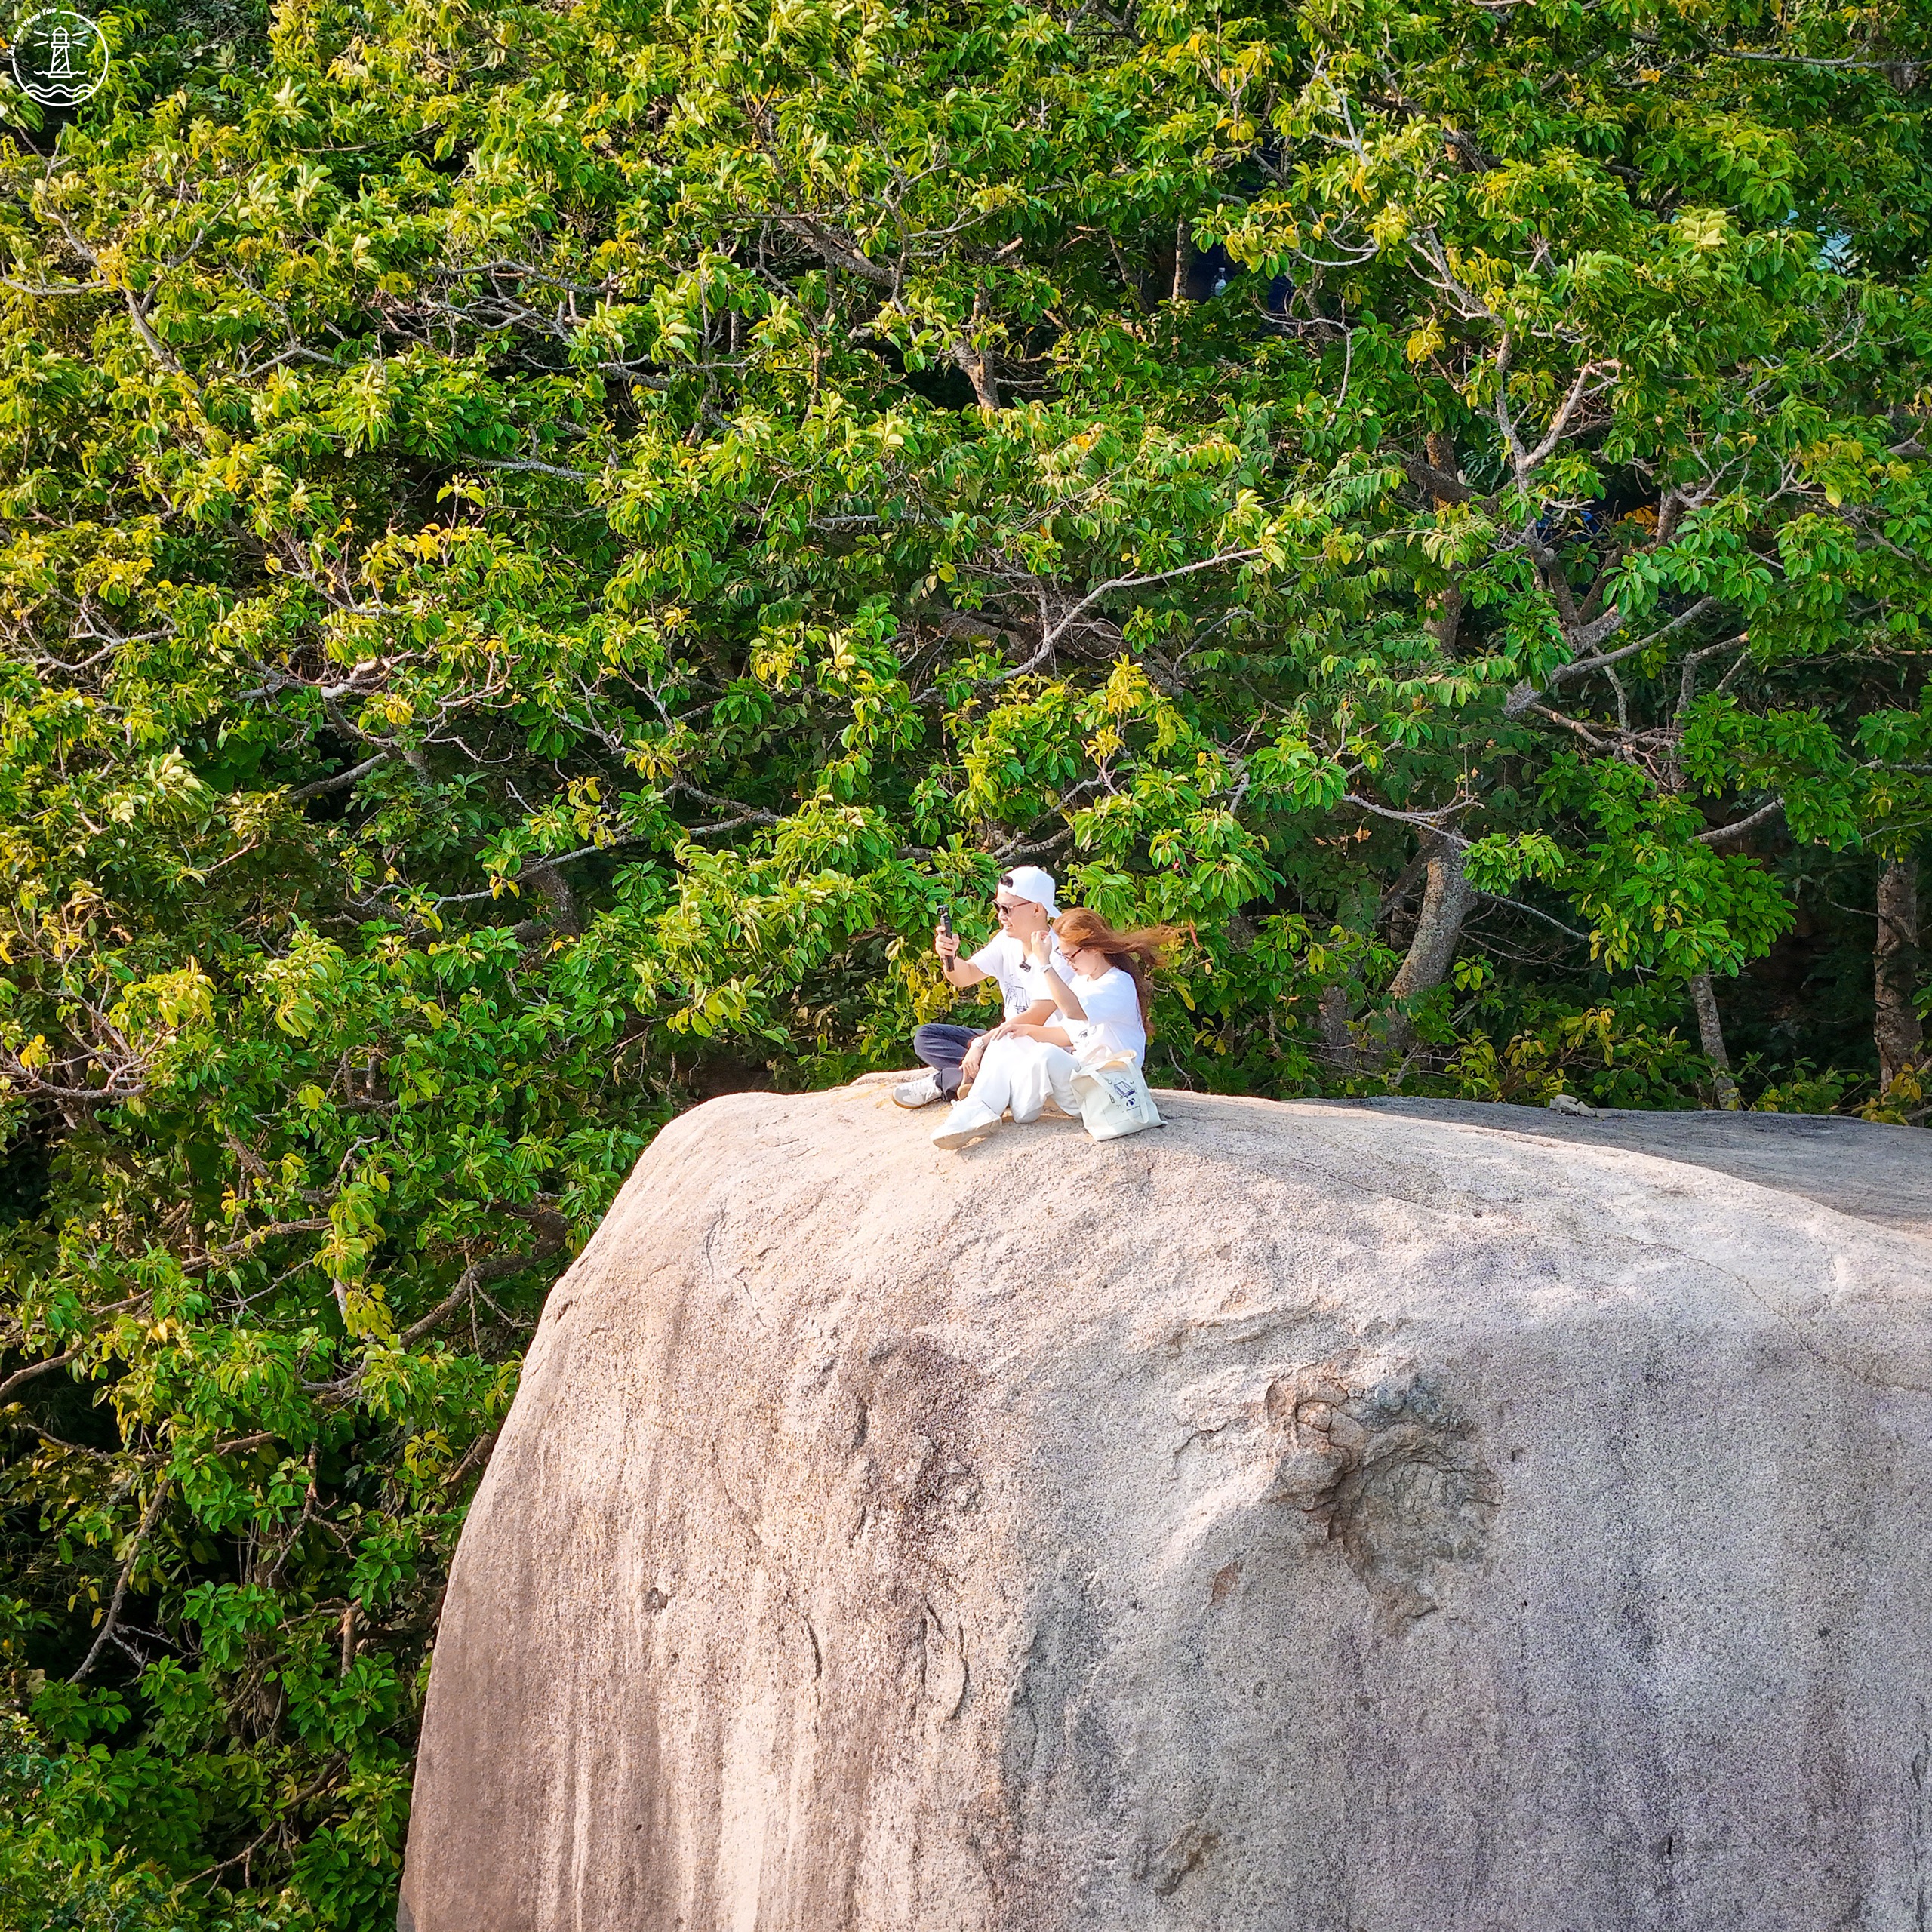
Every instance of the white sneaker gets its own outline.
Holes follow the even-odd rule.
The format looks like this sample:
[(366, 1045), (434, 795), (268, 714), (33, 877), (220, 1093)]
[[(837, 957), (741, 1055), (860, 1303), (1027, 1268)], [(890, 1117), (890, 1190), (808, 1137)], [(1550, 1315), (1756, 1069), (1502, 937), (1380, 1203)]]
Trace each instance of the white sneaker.
[(897, 1084), (891, 1090), (891, 1098), (900, 1107), (918, 1109), (943, 1098), (935, 1075), (930, 1072)]
[(946, 1149), (960, 1149), (983, 1135), (998, 1129), (1003, 1123), (1003, 1115), (989, 1107), (968, 1099), (955, 1103), (947, 1118), (932, 1136), (934, 1146)]

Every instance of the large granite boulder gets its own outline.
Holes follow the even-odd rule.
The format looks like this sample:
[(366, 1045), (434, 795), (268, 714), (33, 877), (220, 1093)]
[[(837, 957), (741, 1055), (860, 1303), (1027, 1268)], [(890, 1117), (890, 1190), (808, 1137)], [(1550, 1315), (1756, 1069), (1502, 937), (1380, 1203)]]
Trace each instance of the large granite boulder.
[(1932, 1912), (1932, 1140), (1910, 1131), (1820, 1121), (1718, 1132), (1653, 1115), (1661, 1158), (1630, 1115), (1601, 1128), (1509, 1110), (1291, 1105), (1163, 1094), (1168, 1130), (1103, 1146), (1066, 1123), (1011, 1129), (960, 1156), (869, 1084), (830, 1094), (718, 1100), (666, 1130), (549, 1303), (454, 1565), (429, 1689), (401, 1912), (405, 1932), (1441, 1932), (1921, 1931)]

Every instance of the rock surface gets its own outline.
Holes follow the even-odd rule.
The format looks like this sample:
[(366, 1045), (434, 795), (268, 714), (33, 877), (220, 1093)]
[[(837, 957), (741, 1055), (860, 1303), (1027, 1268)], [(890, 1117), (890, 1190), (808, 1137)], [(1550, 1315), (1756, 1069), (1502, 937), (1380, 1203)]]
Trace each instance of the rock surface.
[(1051, 1121), (944, 1155), (876, 1084), (826, 1095), (721, 1099), (666, 1129), (549, 1303), (455, 1563), (432, 1675), (404, 1884), (405, 1932), (1901, 1932), (1925, 1926), (1932, 1895), (1932, 1242), (1904, 1229), (1932, 1191), (1932, 1137), (1878, 1128), (1903, 1180), (1874, 1181), (1862, 1131), (1792, 1140), (1774, 1189), (1700, 1158), (1639, 1152), (1638, 1130), (1505, 1110), (1287, 1105), (1164, 1094), (1168, 1129), (1107, 1146)]
[(1620, 1147), (1706, 1168), (1810, 1199), (1860, 1218), (1932, 1236), (1932, 1135), (1848, 1118), (1801, 1115), (1695, 1111), (1590, 1110), (1580, 1118), (1518, 1105), (1379, 1097), (1369, 1100), (1307, 1103), (1401, 1113), (1416, 1118), (1530, 1134), (1566, 1143)]

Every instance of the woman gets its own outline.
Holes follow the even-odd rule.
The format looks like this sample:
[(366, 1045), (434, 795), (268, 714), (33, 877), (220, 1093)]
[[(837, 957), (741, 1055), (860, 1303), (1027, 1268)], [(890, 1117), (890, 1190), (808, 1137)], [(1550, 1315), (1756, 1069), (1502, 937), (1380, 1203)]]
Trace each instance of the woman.
[(1023, 1124), (1037, 1118), (1049, 1095), (1069, 1115), (1081, 1111), (1072, 1081), (1078, 1063), (1128, 1054), (1139, 1069), (1149, 1035), (1150, 973), (1175, 935), (1165, 927), (1119, 932), (1091, 909), (1074, 909), (1054, 921), (1051, 931), (1072, 969), (1071, 979), (1063, 977), (1051, 963), (1049, 932), (1042, 931), (1029, 943), (1029, 958), (1043, 969), (1045, 986), (1059, 1011), (1045, 1024), (1010, 1020), (992, 1032), (970, 1094), (957, 1103), (933, 1137), (936, 1146), (955, 1149), (999, 1127), (1007, 1111)]

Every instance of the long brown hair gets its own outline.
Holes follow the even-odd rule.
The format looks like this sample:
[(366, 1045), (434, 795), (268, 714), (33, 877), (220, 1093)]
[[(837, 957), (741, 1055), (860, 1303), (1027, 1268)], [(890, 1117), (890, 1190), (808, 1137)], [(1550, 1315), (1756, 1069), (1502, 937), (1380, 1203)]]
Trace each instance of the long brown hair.
[(1134, 983), (1143, 1023), (1151, 1033), (1152, 971), (1164, 962), (1168, 950), (1181, 935), (1176, 928), (1163, 925), (1123, 931), (1115, 928), (1096, 912), (1077, 907), (1062, 914), (1052, 925), (1063, 952), (1070, 955), (1078, 949), (1091, 947), (1102, 952), (1112, 965), (1128, 973)]

